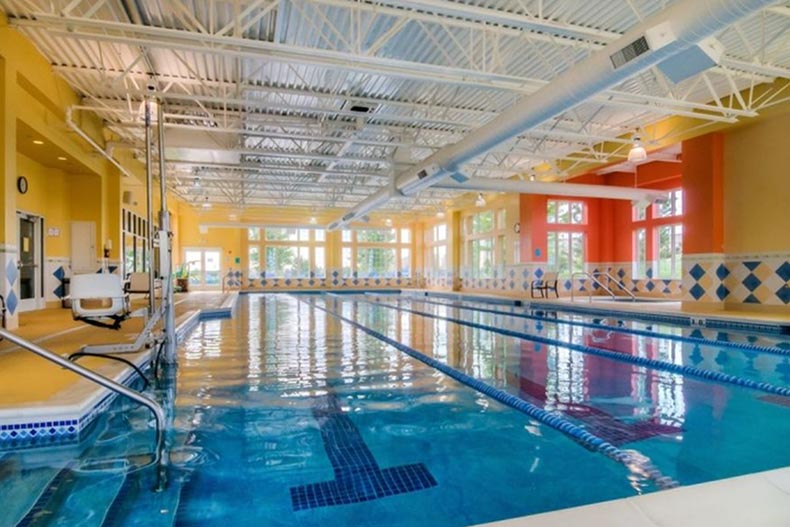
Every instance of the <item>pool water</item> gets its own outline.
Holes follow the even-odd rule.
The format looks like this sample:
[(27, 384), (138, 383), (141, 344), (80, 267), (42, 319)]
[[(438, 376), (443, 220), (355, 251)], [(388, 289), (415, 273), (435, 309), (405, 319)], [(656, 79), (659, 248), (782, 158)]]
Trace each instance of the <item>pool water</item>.
[[(471, 389), (338, 317), (342, 316), (547, 411), (606, 440), (682, 485), (788, 465), (790, 454), (783, 444), (790, 431), (789, 399), (737, 386), (706, 381), (501, 334), (489, 328), (507, 328), (595, 346), (589, 335), (597, 330), (468, 310), (396, 296), (243, 295), (235, 319), (204, 321), (180, 348), (179, 367), (172, 386), (157, 395), (168, 396), (173, 427), (168, 440), (173, 456), (167, 491), (152, 493), (154, 470), (144, 466), (153, 445), (149, 414), (119, 402), (98, 424), (89, 441), (75, 446), (6, 453), (0, 460), (0, 525), (258, 526), (277, 525), (464, 526), (657, 491), (655, 481), (635, 467), (626, 466), (583, 446), (567, 435)], [(742, 351), (724, 350), (731, 358), (721, 365), (714, 358), (722, 349), (700, 347), (704, 359), (696, 364), (786, 387), (777, 368), (783, 357), (768, 355), (744, 356)], [(651, 338), (610, 340), (608, 348), (680, 363), (694, 363), (694, 345)], [(476, 328), (451, 321), (447, 318), (475, 322)]]

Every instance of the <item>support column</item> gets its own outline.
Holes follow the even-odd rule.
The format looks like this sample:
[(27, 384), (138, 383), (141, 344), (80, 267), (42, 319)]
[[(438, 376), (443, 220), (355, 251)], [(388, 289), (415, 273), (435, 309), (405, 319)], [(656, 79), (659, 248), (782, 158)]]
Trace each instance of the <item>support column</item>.
[(688, 307), (722, 310), (728, 293), (723, 281), (729, 273), (724, 261), (723, 246), (723, 135), (715, 133), (684, 141), (682, 147), (682, 184), (684, 196), (683, 251), (683, 306)]
[(0, 56), (0, 167), (2, 167), (2, 183), (0, 187), (3, 208), (0, 217), (0, 293), (5, 299), (7, 308), (6, 317), (7, 328), (15, 330), (18, 326), (18, 290), (19, 272), (17, 267), (18, 259), (18, 230), (16, 214), (16, 181), (17, 175), (16, 158), (17, 154), (16, 141), (16, 71), (5, 57)]
[(461, 212), (457, 210), (450, 212), (448, 220), (448, 249), (447, 247), (448, 266), (450, 271), (451, 291), (458, 291), (462, 289), (463, 285), (462, 267), (463, 257), (463, 250), (462, 221)]

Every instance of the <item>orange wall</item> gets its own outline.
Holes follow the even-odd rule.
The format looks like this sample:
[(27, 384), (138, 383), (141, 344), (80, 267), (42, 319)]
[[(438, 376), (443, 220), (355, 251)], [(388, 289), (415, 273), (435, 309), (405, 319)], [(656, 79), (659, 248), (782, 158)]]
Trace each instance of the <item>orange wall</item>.
[(682, 178), (684, 191), (684, 216), (683, 249), (685, 254), (721, 253), (723, 249), (723, 138), (721, 134), (715, 133), (684, 141), (683, 148)]
[[(542, 195), (521, 195), (520, 205), (521, 237), (521, 262), (546, 262), (547, 230), (566, 230), (583, 231), (586, 235), (586, 261), (593, 263), (615, 263), (630, 262), (632, 258), (632, 205), (630, 201), (592, 198), (578, 198), (554, 197)], [(676, 162), (657, 161), (638, 166), (636, 176), (632, 173), (615, 172), (603, 175), (586, 174), (573, 179), (573, 183), (606, 185), (630, 187), (634, 186), (664, 190), (674, 189), (680, 186), (681, 164)], [(582, 226), (550, 225), (546, 222), (546, 207), (548, 199), (569, 199), (586, 202), (587, 224)], [(540, 256), (535, 255), (536, 248), (540, 250)], [(648, 252), (649, 259), (652, 252), (649, 247)]]

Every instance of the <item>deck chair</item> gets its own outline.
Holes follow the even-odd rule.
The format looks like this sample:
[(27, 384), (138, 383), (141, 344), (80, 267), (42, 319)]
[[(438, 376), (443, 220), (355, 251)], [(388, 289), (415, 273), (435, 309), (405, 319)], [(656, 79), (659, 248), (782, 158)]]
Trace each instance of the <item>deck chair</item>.
[(72, 276), (70, 283), (71, 287), (70, 296), (72, 303), (72, 314), (74, 319), (99, 327), (117, 330), (121, 328), (121, 323), (130, 316), (130, 308), (128, 295), (124, 290), (121, 277), (115, 274), (95, 273)]
[(531, 284), (531, 297), (535, 299), (535, 292), (538, 291), (541, 298), (548, 298), (548, 291), (553, 290), (558, 299), (558, 272), (547, 272), (539, 279), (533, 280)]

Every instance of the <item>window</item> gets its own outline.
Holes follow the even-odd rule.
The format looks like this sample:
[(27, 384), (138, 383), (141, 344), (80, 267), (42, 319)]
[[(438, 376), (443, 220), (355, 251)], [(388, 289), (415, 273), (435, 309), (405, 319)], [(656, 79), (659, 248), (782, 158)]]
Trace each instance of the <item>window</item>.
[(260, 277), (260, 250), (258, 246), (250, 246), (248, 249), (248, 278), (253, 279)]
[(323, 245), (325, 238), (325, 231), (318, 229), (305, 229), (269, 227), (262, 230), (255, 228), (248, 229), (248, 270), (250, 279), (264, 276), (268, 278), (304, 278), (317, 277), (322, 278), (326, 276), (325, 249)]
[(633, 241), (634, 253), (633, 258), (634, 266), (633, 271), (633, 278), (645, 278), (647, 269), (647, 242), (646, 229), (642, 228), (634, 230)]
[(147, 220), (131, 211), (124, 209), (122, 211), (122, 233), (123, 255), (123, 271), (124, 275), (133, 272), (145, 272), (148, 268), (147, 250), (148, 232)]
[(547, 222), (551, 224), (582, 224), (586, 223), (584, 202), (578, 201), (548, 200), (547, 205)]
[(397, 241), (396, 230), (394, 229), (361, 229), (356, 232), (358, 243), (380, 243), (384, 242), (393, 243)]
[(497, 267), (503, 268), (506, 260), (507, 244), (507, 233), (505, 228), (506, 218), (506, 213), (504, 209), (482, 211), (467, 217), (464, 222), (464, 264), (468, 275), (473, 278), (493, 278)]
[(471, 240), (470, 245), (470, 258), (471, 268), (474, 276), (478, 278), (492, 278), (495, 264), (494, 259), (494, 246), (493, 239), (489, 238)]
[(401, 229), (387, 228), (368, 228), (370, 229), (344, 230), (342, 236), (343, 245), (342, 252), (342, 262), (343, 274), (345, 278), (353, 277), (356, 270), (356, 276), (362, 278), (393, 278), (399, 276), (408, 277), (411, 273), (411, 254), (410, 250), (411, 230), (406, 228)]
[(314, 256), (313, 270), (315, 277), (322, 278), (326, 277), (326, 271), (325, 248), (323, 247), (314, 247)]
[(657, 234), (658, 262), (658, 270), (657, 277), (668, 279), (680, 279), (682, 266), (682, 224), (669, 225), (661, 226), (656, 229)]
[(486, 233), (492, 231), (494, 226), (494, 216), (493, 211), (485, 211), (471, 216), (471, 227), (470, 232), (473, 234)]
[(433, 247), (432, 248), (432, 259), (431, 257), (432, 265), (432, 269), (435, 271), (441, 271), (447, 269), (447, 245), (438, 245)]
[(646, 221), (646, 212), (648, 207), (637, 204), (632, 207), (632, 221)]
[(306, 242), (310, 240), (310, 229), (271, 228), (265, 228), (265, 241), (302, 241)]
[(657, 203), (653, 205), (654, 217), (658, 218), (680, 216), (683, 214), (683, 193), (682, 189), (677, 189), (670, 192), (668, 201)]
[(395, 277), (397, 269), (396, 254), (396, 249), (383, 248), (363, 247), (357, 249), (357, 266), (358, 276), (363, 277), (377, 278), (384, 277)]
[(221, 249), (185, 248), (184, 253), (184, 261), (187, 265), (189, 270), (189, 284), (199, 287), (219, 287), (221, 284)]
[(342, 250), (342, 264), (343, 278), (351, 278), (353, 275), (353, 268), (352, 247), (344, 247)]
[(548, 245), (547, 254), (549, 267), (561, 274), (568, 274), (584, 271), (584, 233), (578, 232), (557, 232), (553, 231), (548, 233)]
[(442, 223), (443, 224), (438, 224), (434, 226), (432, 230), (433, 234), (432, 239), (433, 242), (441, 242), (447, 240), (447, 228), (446, 224)]
[(310, 268), (309, 247), (279, 246), (266, 246), (266, 277), (291, 278), (308, 278)]

